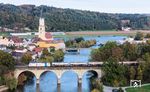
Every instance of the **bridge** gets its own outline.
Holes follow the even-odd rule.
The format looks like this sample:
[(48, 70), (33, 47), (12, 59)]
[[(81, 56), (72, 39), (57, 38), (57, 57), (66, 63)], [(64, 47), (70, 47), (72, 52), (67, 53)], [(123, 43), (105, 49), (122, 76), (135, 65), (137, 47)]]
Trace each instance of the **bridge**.
[(18, 78), (21, 73), (25, 72), (29, 72), (33, 73), (37, 80), (37, 85), (39, 82), (39, 80), (42, 74), (46, 72), (52, 72), (56, 74), (58, 81), (58, 83), (60, 83), (60, 79), (63, 74), (68, 71), (71, 71), (77, 74), (79, 82), (81, 83), (82, 78), (85, 73), (90, 72), (94, 72), (95, 75), (96, 73), (96, 75), (99, 79), (102, 75), (101, 69), (100, 69), (99, 65), (95, 66), (96, 65), (92, 66), (88, 67), (90, 66), (64, 66), (66, 67), (58, 66), (42, 67), (35, 67), (21, 66), (17, 66), (14, 75), (15, 73), (15, 77)]
[[(54, 72), (52, 73), (56, 74), (58, 81), (58, 83), (60, 83), (60, 79), (63, 74), (68, 71), (71, 71), (77, 74), (79, 81), (80, 83), (81, 81), (81, 80), (84, 74), (88, 72), (94, 73), (97, 77), (97, 78), (101, 78), (102, 76), (101, 66), (103, 65), (103, 62), (91, 62), (87, 63), (73, 63), (66, 65), (66, 64), (65, 62), (63, 66), (62, 64), (60, 65), (54, 65), (47, 67), (42, 66), (38, 67), (34, 66), (16, 66), (16, 70), (14, 72), (16, 73), (14, 73), (16, 78), (18, 78), (20, 74), (27, 71), (33, 73), (35, 76), (37, 80), (37, 83), (39, 83), (40, 76), (44, 73), (49, 71), (50, 72)], [(128, 65), (135, 65), (139, 62), (134, 62), (129, 61), (125, 62), (118, 62), (121, 63)]]
[[(87, 63), (73, 63), (66, 65), (66, 63), (59, 65), (52, 65), (48, 67), (43, 67), (45, 66), (40, 67), (30, 66), (16, 66), (16, 70), (13, 72), (15, 72), (14, 74), (16, 75), (14, 75), (18, 80), (18, 78), (21, 74), (25, 72), (29, 72), (33, 73), (36, 78), (37, 85), (38, 84), (40, 83), (40, 79), (41, 75), (47, 72), (52, 72), (57, 76), (58, 92), (60, 92), (60, 86), (61, 82), (60, 80), (64, 73), (68, 71), (71, 71), (75, 73), (78, 77), (78, 92), (82, 92), (81, 91), (82, 86), (81, 88), (82, 79), (85, 74), (85, 73), (89, 72), (94, 74), (97, 78), (101, 78), (103, 74), (102, 70), (101, 69), (101, 68), (103, 64), (103, 62), (91, 62)], [(139, 62), (134, 62), (129, 61), (125, 62), (119, 62), (120, 64), (123, 63), (121, 64), (132, 65), (137, 65), (138, 63)], [(37, 88), (39, 88), (38, 86)]]

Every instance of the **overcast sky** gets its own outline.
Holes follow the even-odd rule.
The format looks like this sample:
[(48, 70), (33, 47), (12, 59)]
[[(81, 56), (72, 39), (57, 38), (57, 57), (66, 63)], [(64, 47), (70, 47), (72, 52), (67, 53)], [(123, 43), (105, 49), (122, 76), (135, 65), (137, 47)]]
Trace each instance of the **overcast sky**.
[(110, 13), (149, 13), (150, 15), (150, 0), (0, 0), (0, 3), (11, 4), (19, 5), (24, 4), (33, 4), (38, 6), (41, 5), (45, 5), (52, 6), (60, 8), (65, 8), (80, 9), (85, 10), (96, 11)]

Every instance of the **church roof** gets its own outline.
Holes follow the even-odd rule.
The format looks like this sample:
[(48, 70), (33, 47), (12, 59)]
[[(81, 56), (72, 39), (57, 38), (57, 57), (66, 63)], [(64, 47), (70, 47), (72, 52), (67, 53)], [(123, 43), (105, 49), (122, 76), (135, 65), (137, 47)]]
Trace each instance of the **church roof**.
[(51, 33), (47, 32), (45, 34), (45, 38), (48, 39), (49, 39), (53, 38)]

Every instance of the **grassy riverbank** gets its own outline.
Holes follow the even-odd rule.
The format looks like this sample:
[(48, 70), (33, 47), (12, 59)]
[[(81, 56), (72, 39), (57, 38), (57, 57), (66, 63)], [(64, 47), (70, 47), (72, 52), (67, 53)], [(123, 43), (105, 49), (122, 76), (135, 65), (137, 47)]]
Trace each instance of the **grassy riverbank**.
[[(138, 32), (140, 31), (141, 32), (145, 34), (150, 33), (150, 30), (138, 30), (128, 31), (124, 32), (126, 31), (122, 31), (108, 30), (103, 30), (97, 31), (89, 30), (87, 31), (76, 31), (70, 32), (66, 32), (65, 31), (66, 35), (56, 35), (53, 37), (75, 37), (90, 36), (100, 36), (107, 35), (111, 35), (118, 36), (116, 35), (127, 36), (133, 36)], [(0, 36), (9, 36), (9, 32), (0, 32)], [(25, 36), (19, 36), (21, 37), (25, 38), (23, 37), (28, 37), (31, 38), (36, 36), (34, 35), (30, 36), (32, 35), (27, 35)]]
[(81, 31), (77, 32), (79, 31), (73, 32), (66, 32), (66, 35), (123, 35), (132, 36), (136, 34), (138, 32), (140, 32), (138, 31), (145, 33), (143, 34), (150, 33), (150, 30), (141, 30), (127, 31), (119, 31), (109, 30), (107, 31)]
[(126, 92), (150, 92), (150, 85), (146, 85), (138, 88), (128, 88), (127, 87)]

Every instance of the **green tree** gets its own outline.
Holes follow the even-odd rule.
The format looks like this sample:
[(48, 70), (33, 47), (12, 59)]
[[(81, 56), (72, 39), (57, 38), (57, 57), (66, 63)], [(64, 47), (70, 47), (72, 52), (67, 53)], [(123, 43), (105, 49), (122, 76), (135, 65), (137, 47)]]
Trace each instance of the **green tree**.
[(129, 70), (129, 72), (130, 80), (134, 80), (135, 79), (136, 71), (134, 67), (132, 65)]
[(139, 80), (143, 80), (143, 72), (140, 65), (139, 65), (137, 69), (137, 79)]
[(127, 84), (127, 80), (125, 76), (126, 76), (126, 71), (127, 73), (126, 67), (124, 65), (120, 64), (113, 59), (108, 59), (110, 60), (106, 60), (108, 61), (104, 63), (102, 69), (105, 73), (103, 77), (102, 76), (102, 81), (105, 85), (114, 86), (119, 86), (117, 85), (122, 86)]
[(27, 53), (25, 53), (21, 58), (21, 62), (25, 64), (29, 64), (32, 59), (32, 58), (31, 54)]
[[(149, 76), (150, 68), (150, 54), (149, 53), (145, 53), (145, 55), (143, 55), (143, 58), (144, 62), (142, 62), (143, 68), (143, 81), (147, 83), (149, 83), (150, 81), (150, 74)], [(141, 72), (140, 74), (141, 70), (140, 68), (139, 71), (139, 75), (141, 75)]]
[(54, 60), (55, 59), (51, 56), (44, 56), (46, 57), (41, 57), (39, 60), (39, 61), (44, 62), (52, 63)]
[(56, 50), (53, 55), (55, 62), (59, 62), (63, 60), (64, 58), (64, 52), (61, 50)]
[(0, 64), (1, 68), (3, 71), (1, 72), (5, 73), (9, 71), (11, 71), (15, 69), (15, 65), (14, 58), (12, 57), (13, 56), (8, 53), (4, 52), (0, 50)]
[(126, 60), (133, 61), (137, 60), (138, 56), (138, 49), (137, 45), (133, 44), (131, 44), (128, 42), (127, 42), (122, 45), (124, 57)]
[(42, 52), (42, 56), (46, 56), (50, 55), (50, 54), (47, 48), (44, 48)]

